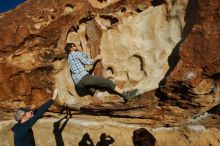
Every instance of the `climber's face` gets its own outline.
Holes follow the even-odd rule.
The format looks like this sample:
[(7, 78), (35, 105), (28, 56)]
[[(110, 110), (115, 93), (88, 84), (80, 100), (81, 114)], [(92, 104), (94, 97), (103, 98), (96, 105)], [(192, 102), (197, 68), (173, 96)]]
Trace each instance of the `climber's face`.
[(22, 123), (23, 123), (31, 119), (34, 115), (32, 110), (25, 112), (21, 118), (19, 122)]
[(73, 44), (71, 50), (72, 51), (77, 51), (77, 47)]

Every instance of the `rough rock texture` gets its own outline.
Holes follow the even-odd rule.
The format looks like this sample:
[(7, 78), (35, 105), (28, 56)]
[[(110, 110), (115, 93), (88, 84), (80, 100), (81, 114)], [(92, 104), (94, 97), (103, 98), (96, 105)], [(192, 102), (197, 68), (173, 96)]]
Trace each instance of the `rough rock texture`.
[[(220, 29), (219, 25), (220, 21), (219, 16), (219, 1), (199, 1), (189, 1), (189, 8), (194, 6), (194, 9), (189, 9), (185, 19), (186, 19), (186, 26), (182, 34), (182, 38), (183, 40), (180, 46), (180, 53), (179, 51), (180, 60), (175, 69), (170, 76), (170, 78), (182, 81), (187, 80), (191, 80), (191, 85), (196, 86), (202, 80), (198, 80), (198, 78), (202, 78), (201, 74), (206, 77), (217, 78), (219, 73), (220, 66), (219, 47), (220, 46), (219, 39), (219, 29)], [(190, 78), (190, 74), (192, 74)]]
[[(176, 63), (170, 63), (174, 69), (170, 71), (166, 79), (166, 87), (158, 91), (158, 94), (166, 95), (169, 94), (164, 101), (173, 102), (173, 104), (179, 104), (186, 107), (207, 107), (202, 110), (204, 110), (213, 106), (214, 105), (219, 103), (219, 79), (220, 59), (219, 55), (220, 51), (219, 33), (220, 27), (219, 23), (220, 23), (219, 11), (220, 1), (202, 1), (189, 1), (188, 8), (190, 8), (186, 10), (186, 18), (185, 16), (186, 23), (185, 27), (182, 33), (182, 39), (177, 45), (177, 53), (179, 50), (179, 54), (173, 55), (170, 59), (179, 57), (181, 59)], [(195, 9), (189, 9), (193, 7)], [(184, 101), (185, 105), (182, 105)], [(173, 101), (178, 98), (178, 100)]]
[[(50, 98), (55, 87), (59, 89), (59, 97), (56, 105), (49, 109), (53, 112), (60, 112), (62, 103), (67, 103), (66, 109), (70, 109), (80, 121), (84, 114), (97, 116), (85, 117), (87, 121), (93, 120), (106, 129), (102, 132), (99, 126), (93, 127), (93, 122), (80, 125), (77, 130), (77, 121), (69, 123), (71, 130), (66, 132), (65, 142), (77, 144), (88, 129), (90, 135), (96, 144), (99, 139), (99, 135), (95, 134), (98, 128), (100, 134), (104, 132), (113, 136), (116, 141), (113, 145), (124, 145), (116, 138), (123, 137), (129, 146), (131, 142), (130, 136), (134, 128), (142, 126), (150, 128), (156, 136), (160, 145), (210, 145), (219, 146), (219, 126), (220, 80), (219, 76), (220, 64), (219, 36), (220, 32), (220, 2), (216, 0), (156, 0), (152, 1), (134, 0), (66, 0), (62, 1), (52, 0), (30, 0), (11, 11), (0, 15), (0, 71), (0, 120), (12, 120), (14, 109), (33, 103), (37, 106)], [(103, 60), (94, 67), (94, 74), (103, 76), (112, 80), (124, 90), (138, 88), (140, 94), (128, 103), (123, 103), (121, 98), (117, 95), (99, 91), (94, 97), (90, 96), (80, 97), (76, 94), (66, 59), (64, 48), (66, 42), (75, 42), (78, 48), (84, 51), (92, 58), (99, 54), (103, 54)], [(11, 145), (12, 133), (8, 132), (11, 122), (7, 121), (0, 126), (9, 125), (1, 129), (8, 137), (0, 136), (0, 141), (4, 141), (6, 145)], [(47, 127), (52, 130), (52, 123), (56, 120), (49, 119), (43, 122), (49, 125), (40, 123), (35, 127), (40, 128), (39, 133), (35, 130), (36, 136)], [(116, 121), (126, 125), (128, 130), (114, 125)], [(110, 122), (105, 118), (98, 119), (97, 115), (111, 116)], [(45, 145), (46, 140), (37, 138), (37, 143)], [(200, 124), (199, 131), (192, 130), (196, 128), (185, 128)], [(155, 130), (159, 127), (166, 127), (164, 131)], [(46, 145), (54, 145), (54, 138)], [(165, 137), (178, 137), (177, 141)], [(72, 131), (81, 133), (72, 135)], [(49, 116), (57, 116), (51, 112)], [(122, 133), (129, 134), (122, 137)], [(47, 136), (52, 138), (52, 133)], [(204, 141), (203, 136), (208, 138)]]
[[(1, 15), (0, 30), (2, 36), (0, 40), (1, 61), (0, 70), (1, 101), (3, 108), (5, 100), (11, 100), (13, 105), (21, 104), (21, 105), (36, 101), (39, 96), (42, 100), (49, 97), (55, 85), (59, 90), (60, 103), (66, 102), (71, 103), (82, 104), (86, 100), (78, 98), (74, 90), (74, 86), (71, 80), (69, 69), (66, 60), (66, 55), (63, 48), (66, 42), (70, 42), (73, 41), (78, 44), (81, 42), (82, 47), (81, 49), (88, 53), (92, 57), (93, 57), (100, 53), (99, 47), (103, 31), (95, 19), (101, 14), (108, 21), (109, 17), (115, 13), (120, 12), (122, 8), (124, 13), (128, 13), (126, 16), (129, 16), (129, 12), (125, 9), (131, 9), (132, 13), (136, 13), (137, 5), (140, 4), (144, 8), (149, 6), (151, 2), (127, 1), (107, 1), (108, 6), (112, 6), (109, 8), (105, 7), (100, 10), (93, 6), (94, 2), (99, 3), (98, 7), (102, 5), (106, 5), (106, 2), (92, 1), (66, 1), (60, 2), (53, 0), (46, 2), (40, 1), (28, 1), (23, 4), (12, 11)], [(102, 74), (102, 65), (98, 64), (95, 73), (98, 74)]]

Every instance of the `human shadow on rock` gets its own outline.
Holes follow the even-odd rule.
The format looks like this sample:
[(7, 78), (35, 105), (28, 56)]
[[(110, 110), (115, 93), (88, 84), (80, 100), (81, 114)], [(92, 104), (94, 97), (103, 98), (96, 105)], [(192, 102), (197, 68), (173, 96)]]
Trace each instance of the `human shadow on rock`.
[(82, 138), (80, 142), (79, 141), (78, 146), (94, 146), (94, 144), (91, 138), (90, 139), (90, 135), (87, 133), (85, 133)]
[(100, 136), (100, 141), (95, 145), (98, 146), (109, 146), (109, 145), (114, 143), (115, 140), (109, 135), (107, 135), (104, 133), (103, 132)]
[[(64, 140), (63, 142), (62, 132), (64, 129), (69, 119), (67, 114), (66, 116), (62, 118), (56, 122), (54, 122), (53, 127), (54, 127), (53, 131), (55, 138), (56, 142), (56, 146), (64, 146)], [(64, 120), (63, 124), (60, 123)]]

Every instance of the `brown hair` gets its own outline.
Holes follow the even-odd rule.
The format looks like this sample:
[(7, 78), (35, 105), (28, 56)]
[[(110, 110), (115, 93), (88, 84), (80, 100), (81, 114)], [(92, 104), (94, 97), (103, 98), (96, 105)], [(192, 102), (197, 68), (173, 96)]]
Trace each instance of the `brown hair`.
[(67, 43), (65, 47), (65, 50), (68, 55), (71, 51), (72, 46), (77, 46), (73, 43)]
[(140, 128), (136, 130), (133, 132), (133, 134), (132, 138), (134, 146), (155, 146), (156, 142), (156, 141), (155, 137), (146, 129), (144, 128)]

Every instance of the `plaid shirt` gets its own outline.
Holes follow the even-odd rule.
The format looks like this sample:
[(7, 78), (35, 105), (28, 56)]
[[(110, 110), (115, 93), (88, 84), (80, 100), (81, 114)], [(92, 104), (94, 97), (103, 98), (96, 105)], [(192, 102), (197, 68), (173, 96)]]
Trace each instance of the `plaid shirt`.
[(70, 66), (72, 74), (72, 78), (75, 84), (76, 84), (87, 74), (89, 74), (87, 70), (85, 69), (85, 65), (90, 65), (94, 63), (92, 59), (89, 59), (87, 55), (83, 52), (79, 51), (73, 51), (68, 54), (68, 62)]

